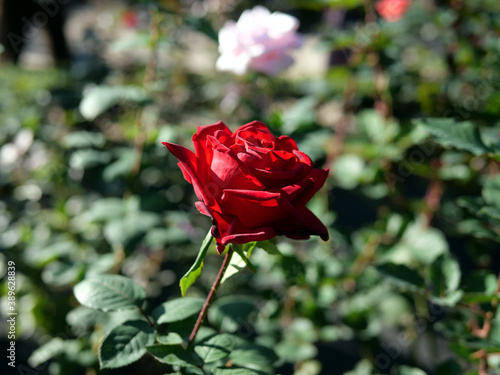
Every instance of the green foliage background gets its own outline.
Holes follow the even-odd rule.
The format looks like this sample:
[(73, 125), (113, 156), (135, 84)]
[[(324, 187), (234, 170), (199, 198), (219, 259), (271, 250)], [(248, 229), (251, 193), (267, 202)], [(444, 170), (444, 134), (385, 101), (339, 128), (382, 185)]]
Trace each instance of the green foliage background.
[[(320, 41), (316, 48), (331, 53), (331, 63), (323, 73), (304, 75), (286, 73), (274, 78), (252, 73), (242, 77), (216, 72), (209, 57), (201, 72), (187, 69), (186, 58), (192, 36), (210, 56), (217, 55), (216, 35), (223, 22), (258, 4), (254, 1), (229, 2), (227, 8), (209, 8), (202, 17), (178, 2), (128, 4), (130, 9), (147, 14), (149, 20), (124, 40), (113, 41), (112, 50), (126, 55), (141, 47), (146, 58), (114, 65), (96, 55), (87, 65), (39, 70), (3, 65), (0, 71), (0, 237), (1, 311), (6, 317), (8, 296), (7, 261), (16, 263), (17, 369), (46, 374), (288, 374), (305, 375), (328, 374), (492, 374), (500, 372), (499, 274), (500, 264), (500, 124), (497, 117), (500, 111), (500, 5), (495, 1), (414, 1), (402, 20), (390, 24), (375, 15), (371, 1), (351, 0), (265, 1), (269, 9), (291, 12), (300, 19), (303, 33)], [(330, 230), (331, 240), (290, 241), (280, 237), (273, 243), (256, 245), (250, 258), (256, 273), (234, 260), (234, 275), (222, 285), (194, 348), (186, 352), (183, 347), (222, 260), (210, 246), (200, 278), (191, 286), (182, 300), (179, 282), (194, 261), (211, 222), (194, 209), (194, 194), (161, 141), (169, 141), (188, 146), (196, 127), (220, 120), (233, 129), (252, 120), (264, 121), (276, 135), (291, 135), (318, 166), (331, 169), (326, 185), (309, 204)], [(326, 15), (345, 11), (345, 23), (334, 27)]]

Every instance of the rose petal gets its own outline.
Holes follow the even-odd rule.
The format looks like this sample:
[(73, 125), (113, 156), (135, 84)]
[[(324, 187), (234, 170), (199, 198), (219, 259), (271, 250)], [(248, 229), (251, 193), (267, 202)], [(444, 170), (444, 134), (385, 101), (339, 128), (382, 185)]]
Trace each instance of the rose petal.
[[(278, 150), (271, 150), (252, 146), (248, 146), (245, 153), (241, 153), (242, 155), (237, 157), (244, 162), (249, 167), (272, 171), (286, 171), (293, 167), (299, 160), (294, 154), (286, 151)], [(244, 156), (245, 155), (251, 156), (250, 157)]]
[(262, 144), (262, 142), (275, 142), (276, 138), (269, 130), (267, 126), (261, 122), (257, 121), (253, 121), (240, 127), (233, 135), (233, 137), (238, 144), (238, 140), (244, 143), (250, 142), (257, 146)]
[(214, 146), (213, 151), (213, 157), (211, 165), (211, 171), (210, 180), (223, 189), (227, 188), (236, 189), (244, 189), (263, 190), (264, 186), (237, 157), (230, 149), (221, 143), (214, 137), (208, 137)]
[(199, 212), (202, 214), (210, 217), (213, 218), (213, 216), (206, 204), (200, 201), (194, 203)]
[[(213, 157), (213, 153), (211, 144), (208, 139), (209, 136), (212, 136), (218, 132), (222, 133), (226, 133), (229, 137), (232, 136), (232, 133), (222, 121), (216, 123), (211, 125), (199, 126), (197, 128), (197, 133), (193, 134), (192, 141), (193, 141), (196, 155), (201, 164), (206, 166), (210, 166)], [(201, 177), (203, 181), (208, 181), (209, 173), (208, 167), (204, 169), (205, 174)]]
[(308, 175), (303, 179), (291, 185), (285, 187), (279, 190), (287, 195), (287, 199), (295, 206), (304, 206), (324, 184), (327, 178), (328, 174), (328, 169), (325, 170), (321, 169), (312, 169)]
[(280, 235), (284, 235), (293, 239), (307, 239), (312, 235), (318, 235), (322, 240), (327, 241), (329, 238), (329, 234), (327, 229), (323, 223), (308, 209), (306, 207), (302, 207), (298, 210), (296, 218), (300, 218), (300, 221), (294, 221), (293, 218), (278, 224), (280, 225), (273, 226), (276, 232)]
[(284, 185), (288, 185), (298, 178), (302, 178), (311, 169), (300, 165), (296, 165), (293, 170), (287, 171), (269, 171), (257, 168), (253, 170), (253, 174), (266, 186), (266, 189), (276, 189)]
[(236, 217), (222, 215), (217, 212), (212, 212), (208, 211), (207, 207), (197, 204), (201, 210), (208, 213), (212, 220), (213, 225), (211, 231), (212, 235), (216, 240), (216, 247), (219, 254), (223, 252), (227, 244), (231, 243), (238, 244), (243, 244), (254, 241), (263, 241), (275, 237), (277, 234), (271, 227), (265, 226), (254, 228), (248, 228), (242, 225)]
[(236, 216), (243, 225), (248, 228), (252, 228), (269, 225), (285, 218), (289, 213), (287, 202), (283, 201), (280, 193), (273, 193), (265, 191), (241, 190), (225, 189), (220, 203), (222, 211), (226, 214)]
[(298, 148), (296, 143), (291, 137), (284, 135), (278, 138), (280, 146), (283, 149), (290, 152), (297, 151), (298, 151)]
[[(286, 161), (281, 157), (282, 162), (277, 162), (273, 163), (268, 161), (267, 163), (262, 162), (258, 162), (259, 167), (262, 165), (270, 168), (265, 169), (259, 168), (252, 169), (252, 173), (265, 185), (267, 189), (274, 189), (281, 186), (286, 186), (295, 181), (299, 181), (306, 177), (313, 169), (311, 160), (304, 154), (295, 150), (293, 154), (286, 152), (286, 154), (291, 155), (297, 160), (295, 162), (291, 157), (285, 164), (281, 164)], [(276, 152), (272, 152), (276, 155), (283, 155)], [(252, 166), (257, 163), (253, 162)], [(288, 168), (284, 170), (280, 170), (280, 169)]]
[(166, 142), (162, 142), (167, 148), (179, 161), (178, 165), (181, 167), (184, 177), (193, 187), (196, 195), (199, 200), (209, 204), (212, 202), (212, 198), (204, 196), (202, 189), (204, 181), (200, 180), (199, 176), (204, 174), (205, 168), (202, 163), (198, 169), (198, 162), (195, 154), (190, 150), (182, 146), (172, 143)]
[(265, 191), (225, 190), (222, 199), (221, 206), (224, 214), (230, 215), (234, 215), (245, 228), (250, 229), (263, 226), (270, 226), (278, 233), (286, 235), (295, 235), (301, 238), (308, 238), (309, 235), (319, 235), (323, 238), (328, 238), (328, 233), (325, 226), (316, 217), (313, 213), (303, 206), (296, 207), (289, 202), (284, 195)]
[(294, 60), (289, 54), (285, 53), (281, 50), (273, 50), (275, 51), (270, 51), (262, 55), (251, 60), (248, 66), (251, 69), (259, 71), (264, 73), (270, 76), (276, 76), (280, 72), (293, 64)]

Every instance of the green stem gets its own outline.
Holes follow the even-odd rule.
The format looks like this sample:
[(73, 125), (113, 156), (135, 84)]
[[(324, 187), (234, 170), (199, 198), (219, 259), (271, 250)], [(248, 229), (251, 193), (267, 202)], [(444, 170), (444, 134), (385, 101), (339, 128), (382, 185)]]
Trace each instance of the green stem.
[(212, 286), (209, 294), (206, 300), (200, 313), (193, 329), (190, 335), (188, 345), (188, 349), (193, 345), (196, 335), (201, 326), (210, 306), (221, 283), (223, 277), (230, 263), (231, 258), (233, 253), (233, 249), (231, 245), (226, 254), (220, 269), (216, 278)]
[(156, 328), (156, 324), (152, 321), (146, 312), (139, 306), (138, 307), (140, 312), (146, 319), (148, 323), (151, 327)]

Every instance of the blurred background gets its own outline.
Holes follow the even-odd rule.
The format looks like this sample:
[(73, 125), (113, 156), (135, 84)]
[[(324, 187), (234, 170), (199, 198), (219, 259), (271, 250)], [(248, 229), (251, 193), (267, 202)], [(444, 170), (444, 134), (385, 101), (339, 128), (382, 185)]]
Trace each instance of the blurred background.
[[(100, 370), (96, 352), (106, 333), (127, 318), (123, 313), (101, 314), (79, 305), (73, 294), (73, 285), (93, 274), (122, 273), (147, 289), (147, 309), (180, 296), (179, 281), (192, 264), (211, 223), (194, 208), (195, 195), (161, 141), (170, 141), (189, 147), (197, 126), (223, 121), (233, 130), (255, 119), (266, 123), (275, 134), (292, 136), (318, 167), (330, 169), (329, 180), (308, 205), (330, 230), (330, 241), (276, 239), (282, 256), (272, 256), (257, 249), (251, 256), (258, 275), (247, 269), (223, 285), (206, 324), (217, 327), (217, 314), (238, 316), (220, 329), (241, 334), (274, 351), (275, 357), (264, 359), (261, 373), (290, 375), (383, 374), (408, 375), (437, 374), (500, 374), (500, 327), (497, 311), (500, 262), (500, 181), (498, 176), (500, 92), (500, 4), (495, 0), (409, 0), (403, 10), (388, 16), (371, 0), (295, 0), (245, 1), (221, 0), (109, 1), (57, 0), (45, 2), (3, 0), (1, 13), (0, 124), (0, 253), (2, 332), (7, 332), (7, 261), (16, 264), (16, 368), (26, 374), (165, 374), (173, 370), (149, 356), (119, 370)], [(298, 18), (303, 44), (291, 52), (294, 63), (274, 77), (250, 70), (241, 76), (217, 70), (219, 29), (257, 4)], [(206, 297), (222, 260), (212, 248), (199, 281), (188, 291), (190, 296)], [(9, 347), (7, 335), (1, 334), (2, 347)], [(238, 308), (228, 313), (225, 304)]]

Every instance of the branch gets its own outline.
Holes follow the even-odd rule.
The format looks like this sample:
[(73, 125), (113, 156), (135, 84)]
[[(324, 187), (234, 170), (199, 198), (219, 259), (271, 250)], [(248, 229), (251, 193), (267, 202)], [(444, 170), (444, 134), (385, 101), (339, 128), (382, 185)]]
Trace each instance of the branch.
[(192, 346), (195, 339), (197, 333), (201, 326), (211, 304), (219, 287), (223, 277), (228, 267), (233, 253), (233, 249), (231, 244), (226, 254), (218, 274), (212, 286), (209, 294), (206, 300), (200, 313), (193, 329), (190, 335), (188, 345), (188, 349)]

